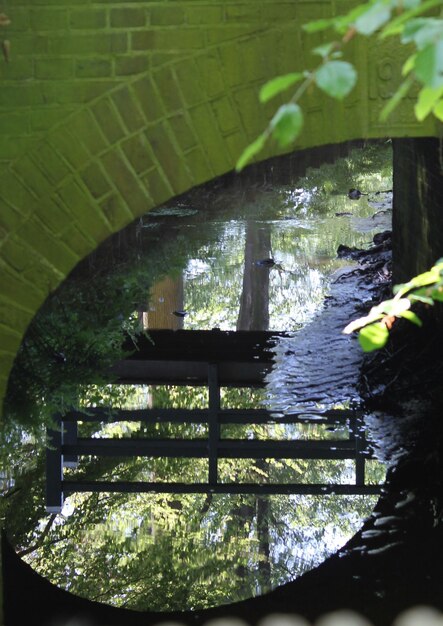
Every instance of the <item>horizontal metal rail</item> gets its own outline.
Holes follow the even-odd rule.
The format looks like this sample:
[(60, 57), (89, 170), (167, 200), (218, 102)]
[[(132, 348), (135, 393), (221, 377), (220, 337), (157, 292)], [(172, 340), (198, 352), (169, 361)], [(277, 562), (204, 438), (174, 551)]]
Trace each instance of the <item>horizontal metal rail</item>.
[(240, 483), (218, 483), (212, 486), (205, 483), (191, 483), (126, 482), (94, 481), (64, 480), (62, 484), (63, 493), (82, 492), (137, 493), (161, 493), (188, 494), (192, 493), (201, 494), (211, 493), (218, 494), (231, 494), (306, 495), (379, 495), (383, 486), (370, 484), (365, 485), (345, 484), (320, 484), (274, 483), (270, 484)]
[(61, 446), (61, 454), (71, 456), (80, 455), (150, 457), (157, 458), (161, 457), (172, 458), (210, 458), (214, 455), (218, 458), (225, 458), (260, 459), (264, 458), (309, 459), (354, 459), (356, 455), (355, 441), (349, 440), (292, 440), (288, 441), (274, 440), (262, 440), (219, 439), (211, 455), (209, 449), (209, 443), (207, 439), (133, 439), (126, 438), (114, 439), (79, 438), (76, 444), (67, 444)]
[[(126, 409), (112, 410), (99, 407), (87, 408), (85, 412), (79, 411), (71, 411), (63, 416), (63, 422), (96, 422), (100, 421), (111, 422), (129, 421), (151, 423), (208, 423), (210, 414), (209, 409), (192, 409), (170, 408), (124, 410)], [(217, 409), (218, 417), (220, 424), (292, 424), (307, 423), (332, 425), (345, 423), (348, 419), (356, 419), (356, 412), (349, 410), (333, 410), (322, 413), (303, 412), (287, 415), (276, 415), (276, 412), (264, 409), (229, 409)]]

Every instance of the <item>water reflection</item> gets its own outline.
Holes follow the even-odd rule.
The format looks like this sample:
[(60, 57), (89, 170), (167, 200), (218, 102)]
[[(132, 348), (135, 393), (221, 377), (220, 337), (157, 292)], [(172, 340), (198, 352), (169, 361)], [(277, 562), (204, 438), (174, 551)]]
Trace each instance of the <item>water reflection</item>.
[[(131, 228), (106, 244), (73, 272), (72, 280), (53, 296), (31, 327), (13, 373), (8, 405), (18, 427), (12, 433), (23, 442), (23, 415), (29, 415), (28, 428), (35, 420), (30, 449), (17, 472), (17, 488), (7, 512), (8, 532), (20, 555), (44, 576), (64, 588), (91, 599), (140, 610), (194, 609), (234, 601), (266, 592), (314, 567), (352, 536), (373, 507), (377, 496), (329, 493), (357, 480), (356, 458), (340, 457), (335, 449), (355, 435), (347, 418), (321, 422), (325, 408), (342, 409), (351, 398), (340, 385), (356, 367), (355, 353), (341, 372), (315, 372), (319, 354), (341, 327), (337, 320), (317, 323), (315, 316), (324, 309), (335, 272), (349, 262), (335, 258), (338, 244), (360, 247), (387, 226), (386, 215), (373, 217), (382, 208), (379, 198), (363, 197), (356, 203), (346, 195), (350, 186), (376, 191), (390, 186), (381, 169), (389, 158), (386, 148), (359, 152), (335, 166), (313, 171), (292, 186), (241, 187), (235, 184), (223, 190), (202, 189), (143, 217)], [(303, 484), (331, 486), (328, 495), (191, 493), (181, 494), (72, 493), (66, 500), (61, 514), (44, 515), (44, 470), (41, 419), (75, 404), (85, 407), (206, 410), (210, 398), (203, 387), (104, 384), (100, 378), (115, 361), (125, 356), (121, 349), (123, 335), (130, 336), (133, 348), (142, 343), (136, 333), (160, 328), (175, 330), (214, 329), (246, 331), (300, 331), (279, 341), (275, 358), (277, 366), (269, 376), (272, 398), (262, 389), (221, 387), (221, 410), (271, 409), (282, 415), (307, 411), (300, 423), (285, 424), (276, 417), (273, 424), (223, 424), (220, 439), (253, 441), (332, 442), (329, 457), (219, 458), (218, 472), (220, 483)], [(206, 459), (190, 457), (126, 458), (94, 455), (79, 457), (79, 466), (63, 470), (68, 478), (108, 481), (203, 482), (207, 477)], [(108, 436), (122, 440), (205, 439), (209, 434), (207, 423), (111, 420), (107, 423), (84, 420), (78, 425), (80, 438), (101, 440)], [(365, 461), (363, 480), (372, 485), (382, 482), (385, 470), (374, 461)], [(325, 335), (314, 346), (308, 330), (313, 319)], [(354, 284), (345, 292), (339, 304), (367, 296), (356, 295)], [(313, 357), (300, 364), (291, 359), (295, 352)], [(305, 391), (314, 382), (318, 389), (308, 397)], [(303, 397), (297, 376), (303, 377)]]

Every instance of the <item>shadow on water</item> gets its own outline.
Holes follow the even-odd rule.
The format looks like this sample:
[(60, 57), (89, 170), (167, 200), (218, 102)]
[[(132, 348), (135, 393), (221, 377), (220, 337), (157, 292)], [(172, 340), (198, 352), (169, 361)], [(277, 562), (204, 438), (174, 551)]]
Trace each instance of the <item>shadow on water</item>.
[[(91, 600), (140, 611), (198, 610), (257, 596), (276, 588), (316, 567), (353, 537), (376, 504), (376, 487), (384, 482), (384, 464), (371, 457), (360, 415), (359, 374), (363, 359), (356, 342), (341, 335), (341, 329), (389, 283), (389, 263), (386, 258), (369, 273), (357, 262), (337, 258), (338, 245), (368, 249), (375, 233), (390, 229), (390, 194), (374, 194), (390, 187), (389, 146), (368, 146), (325, 166), (296, 174), (295, 183), (281, 182), (283, 163), (255, 173), (265, 181), (237, 181), (228, 177), (175, 200), (145, 216), (101, 246), (47, 302), (29, 329), (11, 377), (7, 406), (10, 421), (3, 454), (14, 470), (5, 476), (6, 529), (16, 551), (34, 570), (64, 589)], [(94, 493), (68, 489), (61, 509), (45, 514), (45, 428), (55, 413), (64, 414), (74, 405), (83, 409), (73, 447), (65, 450), (65, 480), (102, 482), (108, 488)], [(399, 543), (395, 528), (380, 514), (363, 533), (369, 555)], [(260, 338), (234, 358), (229, 340), (241, 332)], [(218, 384), (202, 383), (199, 366), (217, 361)], [(111, 492), (109, 484), (150, 484), (151, 488)], [(354, 540), (335, 559), (342, 563), (355, 558)], [(351, 186), (374, 193), (355, 200), (347, 196)], [(152, 493), (173, 482), (184, 486), (181, 492)], [(401, 489), (396, 507), (408, 507), (412, 497)], [(107, 438), (112, 438), (114, 453), (103, 454)], [(256, 372), (246, 387), (243, 372)], [(211, 425), (212, 414), (222, 415), (221, 423)], [(138, 409), (146, 411), (146, 419), (134, 419)], [(201, 355), (194, 341), (203, 335)], [(152, 365), (140, 364), (145, 351)], [(175, 337), (165, 341), (164, 355), (160, 337)], [(192, 494), (194, 484), (206, 486)], [(373, 485), (372, 495), (362, 487)], [(219, 458), (211, 457), (214, 444)], [(256, 487), (265, 484), (268, 494)]]

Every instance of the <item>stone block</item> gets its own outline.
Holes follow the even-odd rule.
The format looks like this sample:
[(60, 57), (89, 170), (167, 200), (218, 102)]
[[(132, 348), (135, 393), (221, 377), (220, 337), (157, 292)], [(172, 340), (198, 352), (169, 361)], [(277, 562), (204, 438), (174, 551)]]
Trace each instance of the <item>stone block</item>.
[(94, 78), (92, 77), (100, 78), (112, 76), (113, 72), (112, 63), (111, 59), (105, 58), (84, 58), (75, 62), (75, 75), (79, 78)]

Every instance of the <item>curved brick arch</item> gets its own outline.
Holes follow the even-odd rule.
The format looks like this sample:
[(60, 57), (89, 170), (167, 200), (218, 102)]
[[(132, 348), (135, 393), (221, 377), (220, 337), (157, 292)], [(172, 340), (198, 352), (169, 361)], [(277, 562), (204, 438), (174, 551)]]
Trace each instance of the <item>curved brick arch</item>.
[[(0, 301), (0, 392), (2, 396), (14, 356), (29, 321), (48, 294), (80, 260), (108, 236), (145, 211), (179, 193), (231, 170), (243, 147), (261, 131), (277, 105), (262, 107), (257, 102), (258, 86), (274, 75), (310, 66), (308, 50), (317, 41), (307, 40), (299, 25), (332, 11), (330, 2), (246, 1), (220, 0), (206, 3), (135, 0), (127, 4), (99, 1), (90, 6), (83, 0), (66, 0), (53, 5), (52, 0), (23, 0), (10, 10), (13, 55), (5, 70), (0, 99), (0, 208), (1, 284)], [(382, 49), (356, 45), (350, 50), (361, 74), (358, 87), (343, 105), (316, 94), (308, 94), (305, 101), (306, 125), (296, 149), (365, 137), (434, 135), (435, 128), (416, 125), (407, 102), (396, 114), (395, 124), (379, 125), (378, 112), (393, 90), (392, 78), (401, 66), (398, 51), (387, 42)], [(270, 146), (263, 158), (277, 154), (276, 146)]]

